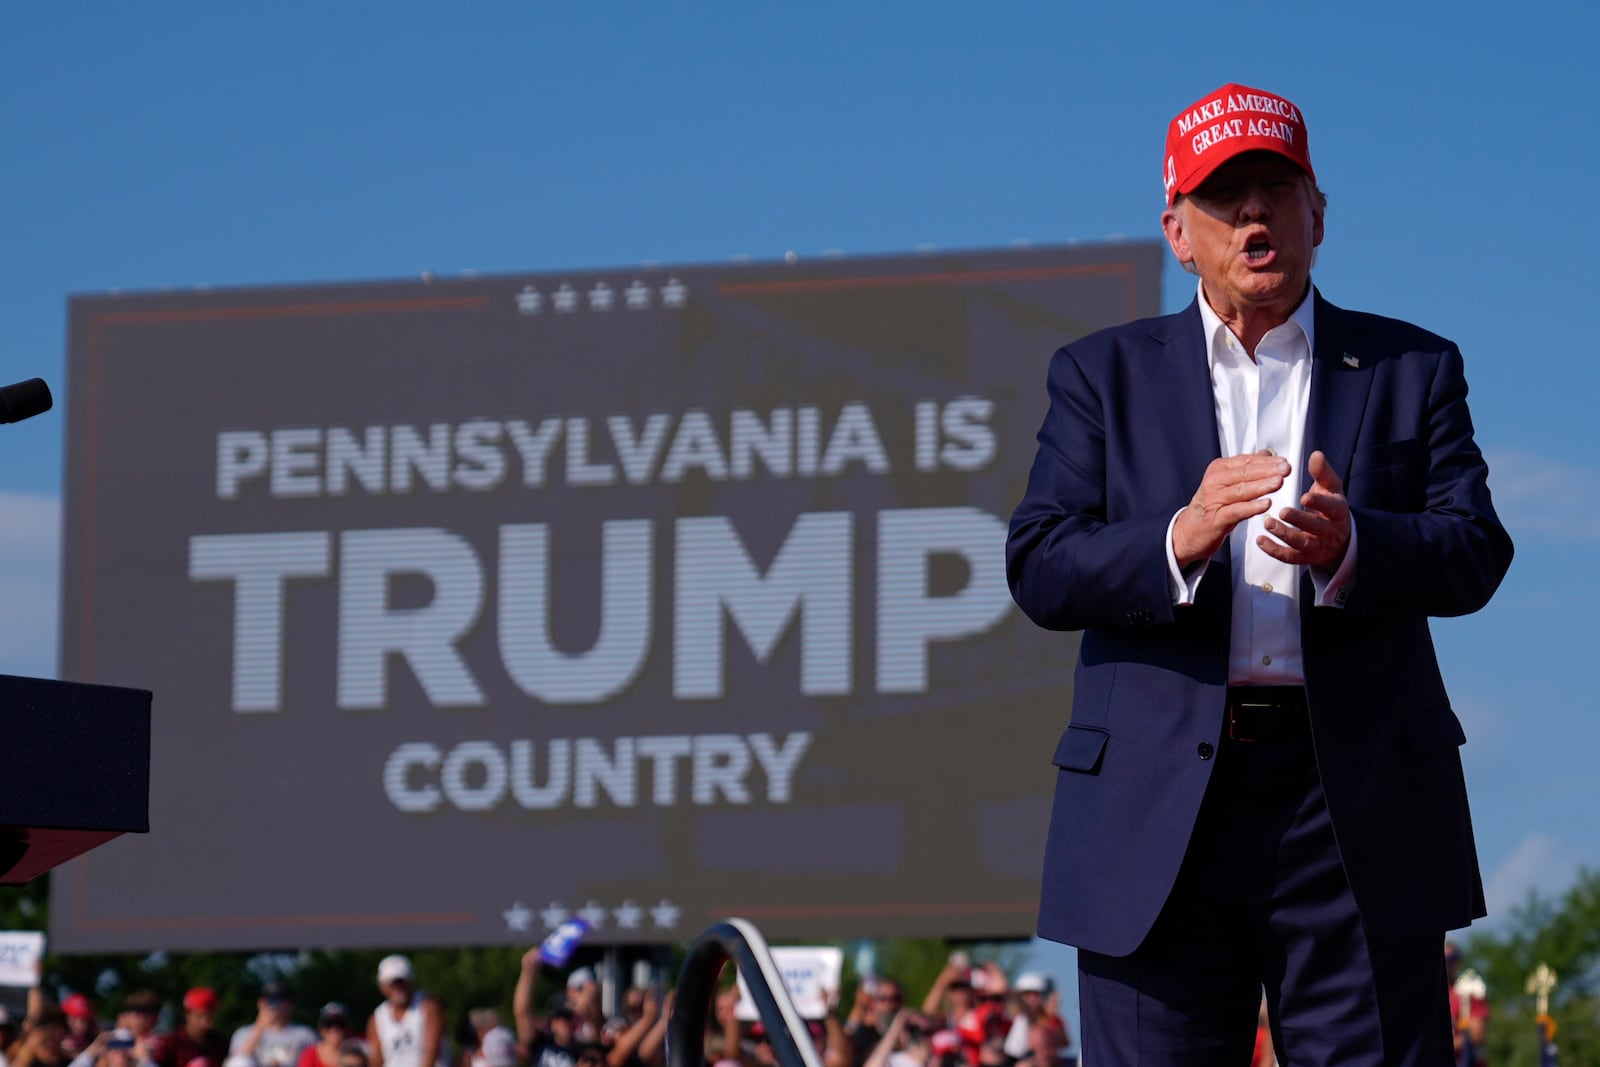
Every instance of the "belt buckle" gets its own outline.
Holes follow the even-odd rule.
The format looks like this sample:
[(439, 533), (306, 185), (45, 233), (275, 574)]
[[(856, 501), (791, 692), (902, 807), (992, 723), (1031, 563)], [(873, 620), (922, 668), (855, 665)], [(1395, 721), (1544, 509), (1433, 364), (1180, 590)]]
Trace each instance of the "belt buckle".
[(1228, 735), (1231, 740), (1237, 743), (1252, 744), (1259, 743), (1260, 738), (1256, 736), (1240, 736), (1236, 729), (1238, 724), (1234, 714), (1236, 710), (1246, 708), (1268, 710), (1272, 709), (1275, 705), (1259, 702), (1234, 701), (1230, 700), (1228, 704)]

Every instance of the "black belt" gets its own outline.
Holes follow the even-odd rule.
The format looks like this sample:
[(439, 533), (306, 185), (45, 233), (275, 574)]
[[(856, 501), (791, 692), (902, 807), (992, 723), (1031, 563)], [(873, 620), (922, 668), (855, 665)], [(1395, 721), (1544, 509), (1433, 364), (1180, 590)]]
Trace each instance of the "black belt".
[(1228, 689), (1226, 738), (1236, 742), (1251, 743), (1269, 743), (1301, 740), (1311, 736), (1304, 686), (1237, 686)]

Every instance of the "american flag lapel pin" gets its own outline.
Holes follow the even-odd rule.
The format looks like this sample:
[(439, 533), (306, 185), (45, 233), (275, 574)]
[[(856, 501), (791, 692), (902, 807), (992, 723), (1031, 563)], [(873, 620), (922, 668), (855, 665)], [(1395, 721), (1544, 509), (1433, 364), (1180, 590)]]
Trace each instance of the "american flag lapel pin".
[(1359, 369), (1360, 363), (1358, 358), (1346, 352), (1342, 358), (1344, 364), (1354, 369)]

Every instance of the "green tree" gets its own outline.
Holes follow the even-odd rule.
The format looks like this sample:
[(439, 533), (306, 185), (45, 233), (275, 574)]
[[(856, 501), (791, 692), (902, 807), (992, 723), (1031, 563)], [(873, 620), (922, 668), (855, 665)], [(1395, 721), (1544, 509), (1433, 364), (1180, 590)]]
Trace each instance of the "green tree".
[(1539, 962), (1547, 963), (1558, 975), (1561, 983), (1552, 999), (1551, 1013), (1557, 1024), (1556, 1042), (1564, 1065), (1600, 1064), (1600, 872), (1582, 868), (1573, 885), (1553, 901), (1532, 893), (1522, 907), (1515, 909), (1502, 930), (1475, 934), (1463, 945), (1463, 961), (1485, 979), (1493, 1012), (1487, 1044), (1489, 1061), (1499, 1067), (1538, 1067), (1534, 1000), (1526, 991), (1527, 978)]

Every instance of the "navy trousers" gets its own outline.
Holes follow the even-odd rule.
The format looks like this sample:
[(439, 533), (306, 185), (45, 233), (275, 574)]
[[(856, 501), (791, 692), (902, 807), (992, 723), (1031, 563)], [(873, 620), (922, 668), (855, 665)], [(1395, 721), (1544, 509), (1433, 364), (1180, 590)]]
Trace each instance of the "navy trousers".
[(1082, 1044), (1085, 1067), (1248, 1067), (1264, 987), (1279, 1062), (1287, 1067), (1452, 1067), (1453, 1055), (1442, 947), (1444, 933), (1391, 944), (1368, 939), (1342, 866), (1309, 739), (1269, 743), (1239, 743), (1224, 738), (1180, 876), (1152, 931), (1133, 954), (1121, 958), (1079, 950)]

